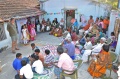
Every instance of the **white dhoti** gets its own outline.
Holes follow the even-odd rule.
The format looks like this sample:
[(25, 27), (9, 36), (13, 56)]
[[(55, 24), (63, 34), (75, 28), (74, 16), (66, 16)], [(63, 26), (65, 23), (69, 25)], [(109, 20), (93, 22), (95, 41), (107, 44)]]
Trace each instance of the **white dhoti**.
[(87, 62), (88, 61), (88, 57), (91, 53), (91, 51), (93, 56), (94, 55), (100, 54), (98, 53), (100, 52), (93, 53), (95, 52), (92, 52), (92, 50), (85, 50), (83, 55), (82, 58), (83, 62)]
[(84, 31), (85, 32), (82, 28), (80, 31), (79, 29), (79, 35), (84, 35)]

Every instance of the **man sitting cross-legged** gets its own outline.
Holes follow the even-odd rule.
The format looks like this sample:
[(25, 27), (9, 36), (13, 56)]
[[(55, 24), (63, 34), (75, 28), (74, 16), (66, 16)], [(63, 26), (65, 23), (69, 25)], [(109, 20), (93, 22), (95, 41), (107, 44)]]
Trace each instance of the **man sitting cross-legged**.
[(20, 73), (15, 76), (15, 79), (32, 79), (33, 78), (33, 74), (30, 64), (26, 64), (28, 63), (24, 60), (21, 61), (22, 68), (20, 69)]
[(54, 61), (54, 57), (53, 56), (50, 52), (50, 50), (46, 49), (45, 52), (46, 56), (44, 61), (44, 65), (45, 67), (49, 67), (50, 68), (54, 66), (50, 64), (50, 63)]
[(43, 66), (42, 62), (41, 61), (40, 59), (39, 61), (39, 56), (36, 55), (35, 58), (35, 60), (32, 66), (32, 71), (39, 74), (42, 74), (44, 69)]

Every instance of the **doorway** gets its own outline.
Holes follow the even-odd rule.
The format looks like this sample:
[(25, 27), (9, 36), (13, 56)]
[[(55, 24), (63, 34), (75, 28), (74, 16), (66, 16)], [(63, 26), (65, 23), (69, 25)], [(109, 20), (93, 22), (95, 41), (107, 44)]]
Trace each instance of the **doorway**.
[(72, 26), (71, 23), (72, 18), (75, 18), (75, 10), (66, 10), (66, 25), (67, 27), (71, 27)]

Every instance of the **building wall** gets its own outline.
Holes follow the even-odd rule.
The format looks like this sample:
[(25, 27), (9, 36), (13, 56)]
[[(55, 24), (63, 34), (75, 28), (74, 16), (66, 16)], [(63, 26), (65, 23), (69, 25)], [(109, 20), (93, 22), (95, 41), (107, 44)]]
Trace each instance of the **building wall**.
[[(84, 14), (86, 19), (88, 19), (90, 15), (93, 15), (94, 17), (94, 19), (99, 16), (104, 16), (105, 10), (103, 8), (99, 7), (96, 5), (95, 5), (87, 0), (50, 0), (44, 3), (44, 7), (43, 7), (47, 13), (53, 13), (48, 15), (44, 15), (44, 17), (45, 19), (50, 18), (51, 22), (54, 18), (58, 18), (58, 20), (59, 22), (61, 18), (64, 18), (64, 14), (61, 14), (62, 10), (60, 9), (63, 9), (65, 7), (73, 7), (77, 8), (77, 9), (76, 13), (79, 13), (74, 15), (76, 16), (75, 17), (79, 22), (80, 14)], [(60, 12), (60, 14), (54, 14), (54, 13), (58, 13)]]
[(112, 34), (110, 33), (114, 31), (115, 24), (115, 21), (117, 17), (116, 13), (118, 13), (116, 11), (112, 11), (110, 15), (110, 23), (108, 29), (108, 37)]
[(6, 46), (11, 47), (11, 39), (7, 30), (7, 22), (5, 22), (4, 25), (6, 36), (8, 38), (2, 41), (0, 41), (0, 48), (5, 47)]

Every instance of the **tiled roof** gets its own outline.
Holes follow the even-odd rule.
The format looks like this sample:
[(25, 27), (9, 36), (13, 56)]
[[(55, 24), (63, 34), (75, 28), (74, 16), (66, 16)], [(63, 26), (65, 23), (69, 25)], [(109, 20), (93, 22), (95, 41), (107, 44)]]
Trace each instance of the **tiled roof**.
[(22, 18), (26, 17), (39, 15), (43, 13), (44, 12), (40, 11), (40, 9), (35, 7), (38, 5), (39, 5), (39, 1), (37, 0), (0, 0), (0, 19), (5, 20), (9, 20), (11, 17)]

